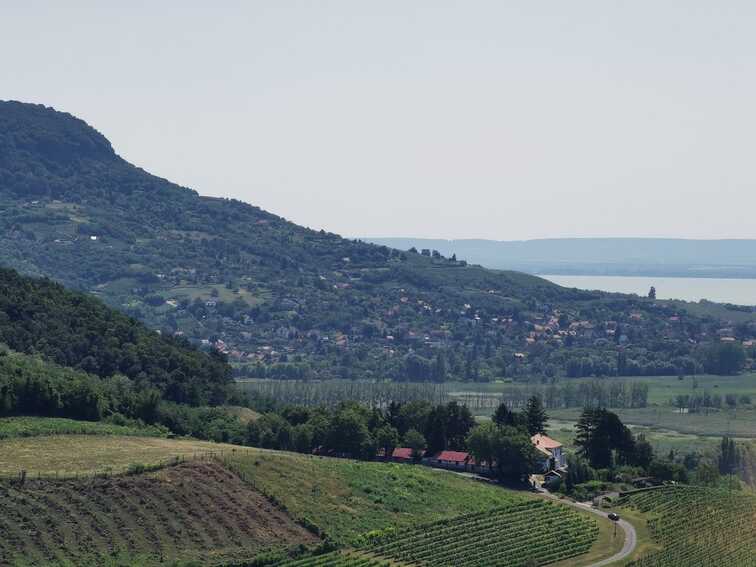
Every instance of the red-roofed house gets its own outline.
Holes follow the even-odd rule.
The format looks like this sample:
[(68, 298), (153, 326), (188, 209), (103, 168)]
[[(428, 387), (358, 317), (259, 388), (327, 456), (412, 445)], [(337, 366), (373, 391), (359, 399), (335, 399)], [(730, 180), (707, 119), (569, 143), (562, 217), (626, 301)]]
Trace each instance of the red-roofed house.
[(545, 472), (554, 469), (562, 469), (566, 468), (566, 458), (564, 453), (562, 444), (555, 440), (545, 435), (539, 434), (531, 436), (531, 441), (542, 456), (542, 467)]
[[(397, 462), (413, 462), (413, 451), (411, 448), (403, 447), (393, 449), (391, 457), (392, 461)], [(421, 458), (424, 455), (424, 451), (420, 451)]]
[(473, 457), (467, 452), (446, 450), (438, 453), (427, 458), (423, 459), (423, 463), (432, 466), (443, 468), (459, 470), (467, 470), (468, 465), (473, 461)]

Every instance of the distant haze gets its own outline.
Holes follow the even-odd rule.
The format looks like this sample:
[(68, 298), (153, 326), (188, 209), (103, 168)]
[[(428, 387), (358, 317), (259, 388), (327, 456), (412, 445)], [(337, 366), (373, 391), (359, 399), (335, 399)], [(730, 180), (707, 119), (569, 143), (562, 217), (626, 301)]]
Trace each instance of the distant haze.
[(362, 240), (405, 250), (410, 248), (436, 250), (446, 257), (456, 253), (458, 258), (490, 268), (519, 270), (537, 274), (586, 275), (662, 276), (724, 278), (756, 278), (756, 240), (697, 240), (618, 238), (548, 239), (524, 241), (497, 241), (474, 239), (453, 240), (401, 238), (368, 238)]
[(128, 161), (206, 194), (243, 199), (302, 224), (348, 235), (513, 239), (573, 236), (660, 236), (756, 238), (756, 170), (753, 166), (756, 87), (756, 2), (687, 0), (618, 2), (397, 1), (145, 2), (47, 1), (3, 3), (0, 47), (3, 81), (0, 97), (47, 104), (76, 115), (97, 126)]

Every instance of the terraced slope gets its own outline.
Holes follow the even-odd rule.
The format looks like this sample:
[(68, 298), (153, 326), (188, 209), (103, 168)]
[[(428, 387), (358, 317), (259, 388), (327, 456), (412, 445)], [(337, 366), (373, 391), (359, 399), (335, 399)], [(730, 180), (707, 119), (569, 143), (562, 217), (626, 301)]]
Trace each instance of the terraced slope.
[(634, 494), (623, 499), (624, 504), (647, 515), (652, 538), (663, 548), (632, 563), (632, 567), (693, 567), (710, 566), (751, 567), (756, 566), (756, 497), (742, 493), (687, 486), (672, 486)]
[(235, 560), (249, 560), (265, 550), (317, 543), (317, 538), (224, 467), (212, 462), (194, 462), (180, 465), (149, 474), (83, 481), (30, 480), (22, 485), (6, 483), (0, 486), (0, 566), (21, 562), (25, 565), (74, 564), (102, 564), (108, 557), (125, 555), (144, 558), (138, 564), (147, 564), (150, 560), (201, 559), (204, 566)]

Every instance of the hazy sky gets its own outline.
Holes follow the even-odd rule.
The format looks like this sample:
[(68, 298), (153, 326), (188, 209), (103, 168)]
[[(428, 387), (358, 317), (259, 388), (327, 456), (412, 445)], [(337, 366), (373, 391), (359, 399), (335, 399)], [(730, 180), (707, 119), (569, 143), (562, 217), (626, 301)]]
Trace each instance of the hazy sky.
[(743, 1), (467, 1), (213, 2), (44, 2), (3, 0), (0, 5), (0, 98), (44, 103), (80, 116), (107, 136), (122, 156), (147, 170), (207, 194), (240, 198), (305, 225), (347, 235), (461, 237), (508, 239), (568, 236), (756, 237), (756, 3)]

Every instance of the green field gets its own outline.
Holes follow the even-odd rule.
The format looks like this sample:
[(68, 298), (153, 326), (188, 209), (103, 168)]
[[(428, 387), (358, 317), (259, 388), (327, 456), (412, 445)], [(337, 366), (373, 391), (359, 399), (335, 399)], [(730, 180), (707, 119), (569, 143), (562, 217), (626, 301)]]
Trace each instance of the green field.
[[(213, 298), (223, 302), (231, 303), (239, 299), (252, 306), (262, 303), (269, 294), (267, 292), (255, 295), (243, 288), (236, 290), (229, 289), (224, 285), (217, 284), (215, 285), (210, 284), (208, 285), (187, 285), (175, 286), (161, 293), (166, 299), (173, 298), (185, 298), (191, 301), (198, 299), (205, 301)], [(214, 297), (213, 293), (217, 293)]]
[[(699, 436), (718, 437), (728, 435), (733, 437), (752, 438), (756, 437), (756, 409), (740, 410), (733, 411), (725, 410), (710, 413), (706, 415), (702, 413), (682, 414), (676, 412), (673, 407), (653, 407), (637, 409), (616, 409), (612, 410), (627, 424), (668, 431)], [(557, 420), (569, 422), (576, 422), (582, 410), (575, 408), (564, 410), (548, 410), (549, 416)]]
[(662, 548), (650, 553), (631, 563), (631, 567), (698, 567), (702, 566), (753, 567), (756, 563), (756, 496), (742, 493), (687, 486), (670, 486), (629, 495), (622, 500), (622, 505), (645, 516), (653, 541)]
[(0, 439), (19, 437), (32, 437), (36, 436), (84, 434), (89, 435), (147, 436), (164, 437), (169, 433), (165, 428), (152, 426), (126, 426), (116, 425), (104, 422), (94, 422), (74, 420), (65, 418), (53, 418), (31, 417), (16, 417), (0, 418)]
[(126, 471), (133, 465), (153, 465), (169, 461), (178, 457), (189, 459), (199, 455), (223, 451), (253, 451), (246, 448), (189, 439), (172, 440), (163, 438), (107, 435), (57, 435), (53, 436), (24, 437), (0, 440), (0, 475), (13, 476), (25, 470), (29, 476), (64, 476), (81, 475), (96, 472), (106, 472), (116, 473)]
[[(718, 447), (721, 441), (721, 437), (700, 435), (644, 426), (628, 425), (635, 436), (642, 434), (653, 446), (655, 451), (661, 455), (667, 455), (671, 449), (677, 454), (683, 454), (696, 451), (701, 452)], [(552, 418), (549, 423), (548, 430), (548, 435), (566, 445), (568, 449), (574, 449), (575, 427), (575, 422), (573, 421)]]
[(665, 376), (661, 377), (640, 377), (635, 380), (646, 382), (650, 385), (648, 404), (666, 404), (671, 399), (678, 395), (691, 394), (689, 395), (699, 394), (707, 390), (713, 394), (718, 394), (724, 398), (726, 394), (745, 395), (751, 395), (756, 404), (756, 373), (748, 373), (734, 376), (716, 376), (712, 375), (692, 376), (686, 376), (681, 380), (676, 377)]
[[(716, 445), (724, 434), (739, 439), (756, 439), (756, 374), (750, 373), (736, 376), (718, 376), (708, 375), (689, 377), (680, 380), (676, 377), (662, 376), (630, 378), (609, 378), (605, 380), (638, 380), (649, 384), (649, 407), (633, 409), (611, 408), (636, 434), (643, 433), (659, 453), (666, 453), (670, 450), (680, 453), (705, 450)], [(724, 399), (727, 394), (733, 394), (739, 398), (744, 395), (751, 398), (751, 405), (741, 405), (736, 409), (720, 409), (697, 413), (681, 413), (674, 407), (667, 404), (678, 395), (698, 395), (705, 391), (719, 395)], [(549, 435), (567, 445), (571, 445), (574, 435), (574, 425), (582, 412), (581, 408), (547, 409), (550, 419)], [(520, 388), (525, 392), (527, 384), (503, 383), (485, 384), (451, 384), (452, 392), (479, 392), (489, 395), (494, 395)], [(481, 410), (481, 418), (487, 418), (490, 413)], [(588, 379), (573, 379), (576, 385)]]
[[(607, 381), (618, 380), (628, 382), (643, 382), (649, 385), (648, 405), (659, 405), (666, 404), (677, 395), (698, 394), (708, 391), (714, 394), (718, 394), (724, 398), (726, 394), (745, 395), (750, 395), (754, 404), (756, 404), (756, 373), (745, 373), (734, 376), (722, 376), (710, 375), (686, 376), (681, 380), (675, 376), (647, 376), (596, 378), (562, 378), (561, 382), (568, 381), (574, 385), (592, 382), (596, 380)], [(516, 382), (506, 380), (488, 383), (449, 382), (444, 384), (445, 388), (452, 394), (464, 392), (490, 394), (504, 394), (516, 391), (528, 392), (530, 386), (526, 383)]]
[(363, 462), (279, 452), (240, 454), (225, 459), (228, 465), (260, 490), (283, 504), (295, 517), (316, 525), (337, 542), (351, 544), (363, 543), (363, 535), (373, 530), (431, 522), (471, 512), (482, 511), (532, 500), (535, 496), (477, 482), (452, 473), (422, 467), (388, 463)]

